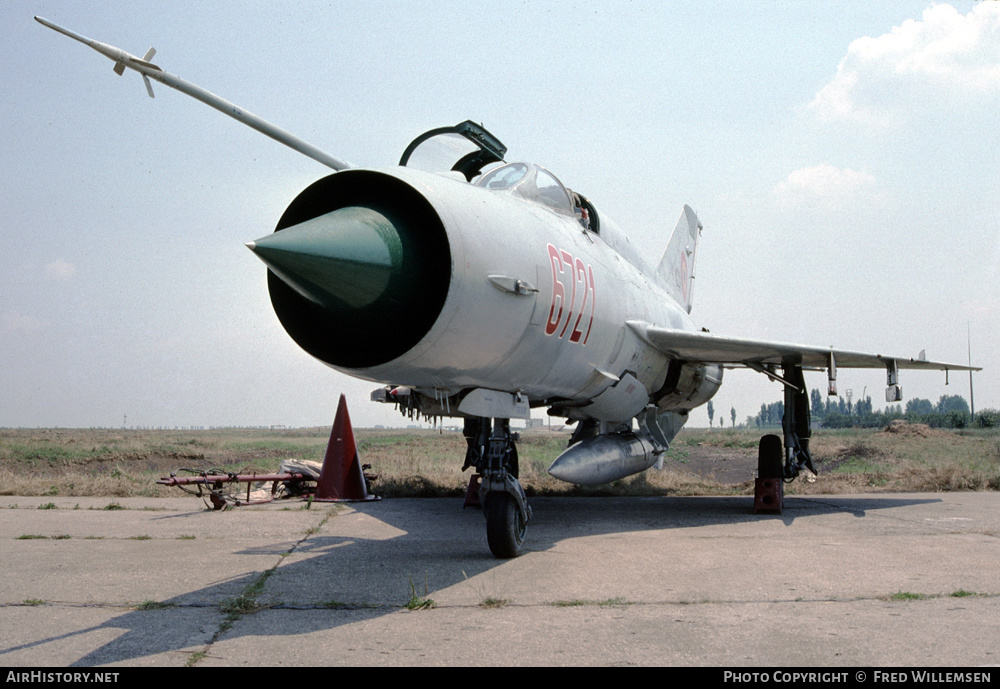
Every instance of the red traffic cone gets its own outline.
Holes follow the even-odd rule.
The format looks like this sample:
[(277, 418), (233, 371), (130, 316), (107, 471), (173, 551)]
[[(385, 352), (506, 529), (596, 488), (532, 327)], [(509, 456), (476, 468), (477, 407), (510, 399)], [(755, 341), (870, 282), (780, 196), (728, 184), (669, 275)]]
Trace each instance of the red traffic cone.
[(471, 507), (481, 509), (482, 505), (479, 496), (479, 490), (481, 483), (482, 476), (479, 474), (473, 474), (470, 478), (463, 507), (463, 509)]
[(339, 404), (319, 479), (314, 500), (318, 502), (347, 502), (379, 500), (379, 497), (368, 493), (344, 395), (341, 394)]

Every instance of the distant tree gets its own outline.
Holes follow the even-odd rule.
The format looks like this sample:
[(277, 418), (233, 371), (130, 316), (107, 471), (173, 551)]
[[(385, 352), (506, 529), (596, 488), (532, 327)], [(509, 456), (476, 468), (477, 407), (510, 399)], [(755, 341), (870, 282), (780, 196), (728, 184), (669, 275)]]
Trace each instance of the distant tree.
[(984, 409), (977, 413), (975, 417), (975, 426), (983, 428), (993, 428), (1000, 427), (1000, 411), (993, 409)]
[(710, 399), (707, 404), (707, 411), (710, 423), (710, 429), (713, 425), (714, 413), (714, 407), (713, 403)]
[(731, 409), (731, 416), (732, 424), (733, 428), (735, 428), (736, 418), (737, 414), (734, 406)]
[(850, 417), (835, 410), (832, 410), (824, 417), (823, 424), (824, 428), (846, 428), (851, 426), (852, 422)]
[(945, 413), (955, 411), (968, 415), (970, 411), (968, 403), (959, 395), (952, 395), (950, 396), (942, 395), (939, 400), (936, 407), (936, 411), (940, 413)]
[(905, 408), (905, 414), (908, 416), (912, 415), (927, 414), (933, 413), (935, 411), (934, 406), (929, 400), (921, 398), (914, 398), (907, 401)]
[(784, 415), (784, 402), (776, 402), (769, 405), (762, 404), (759, 412), (753, 421), (757, 427), (780, 426)]
[(811, 401), (810, 403), (812, 415), (821, 419), (824, 415), (824, 407), (822, 394), (819, 389), (814, 388), (810, 394)]

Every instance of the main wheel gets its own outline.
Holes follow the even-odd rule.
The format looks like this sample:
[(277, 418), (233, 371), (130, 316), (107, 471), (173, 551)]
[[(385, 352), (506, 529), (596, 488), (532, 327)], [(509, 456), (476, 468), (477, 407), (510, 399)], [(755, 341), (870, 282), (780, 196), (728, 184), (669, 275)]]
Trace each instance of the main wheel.
[(487, 532), (487, 537), (490, 550), (496, 558), (507, 559), (516, 557), (521, 554), (526, 530), (526, 523), (522, 516), (515, 500), (508, 492), (494, 492), (489, 495), (486, 508)]
[(781, 437), (773, 434), (761, 436), (759, 444), (758, 467), (758, 478), (765, 479), (779, 479), (783, 477), (783, 449)]

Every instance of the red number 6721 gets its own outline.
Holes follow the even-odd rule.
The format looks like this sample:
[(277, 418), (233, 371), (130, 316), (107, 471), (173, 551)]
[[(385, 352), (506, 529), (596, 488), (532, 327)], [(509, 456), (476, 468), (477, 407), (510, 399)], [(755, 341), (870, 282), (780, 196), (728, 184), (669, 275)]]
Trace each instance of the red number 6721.
[[(545, 329), (545, 335), (553, 335), (558, 332), (558, 338), (563, 338), (573, 322), (569, 341), (586, 345), (594, 319), (596, 290), (592, 266), (586, 264), (579, 258), (575, 258), (568, 252), (547, 244), (549, 261), (552, 269), (552, 298), (549, 315)], [(588, 321), (584, 323), (583, 319), (589, 309)], [(567, 287), (571, 295), (567, 300)], [(578, 294), (580, 302), (577, 310)]]

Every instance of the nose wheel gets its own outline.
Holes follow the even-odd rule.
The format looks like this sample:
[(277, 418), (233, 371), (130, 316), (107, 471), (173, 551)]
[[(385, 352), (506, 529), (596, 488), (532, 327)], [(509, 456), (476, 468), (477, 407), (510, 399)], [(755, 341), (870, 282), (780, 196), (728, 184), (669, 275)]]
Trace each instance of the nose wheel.
[(495, 419), (481, 418), (466, 420), (466, 437), (469, 445), (464, 468), (474, 466), (482, 478), (479, 490), (479, 497), (487, 523), (487, 542), (494, 556), (501, 559), (517, 558), (523, 551), (527, 523), (532, 515), (525, 493), (517, 478), (518, 462), (514, 437), (510, 430), (508, 419)]
[(489, 547), (494, 556), (501, 559), (507, 559), (518, 557), (523, 551), (523, 547), (527, 522), (517, 502), (508, 492), (495, 492), (488, 497), (485, 510), (487, 525), (487, 539)]

